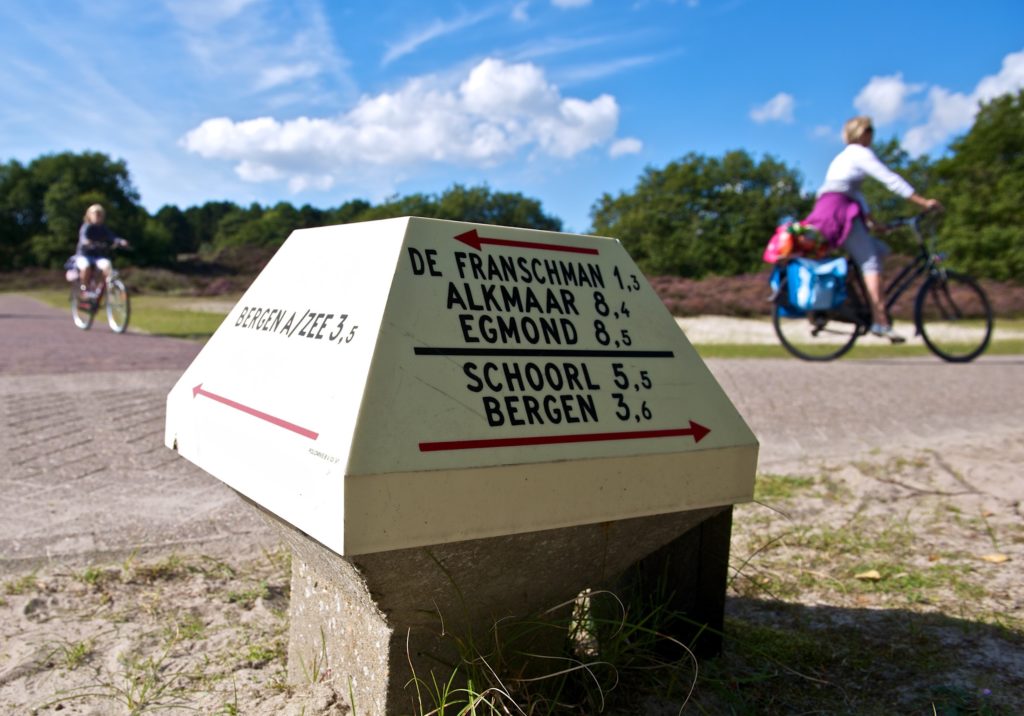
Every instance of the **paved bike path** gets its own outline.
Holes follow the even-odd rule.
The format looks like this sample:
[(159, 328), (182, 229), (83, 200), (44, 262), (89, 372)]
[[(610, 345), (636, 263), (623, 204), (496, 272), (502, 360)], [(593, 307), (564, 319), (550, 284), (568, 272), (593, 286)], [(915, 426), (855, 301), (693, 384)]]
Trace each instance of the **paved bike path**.
[(81, 331), (72, 324), (69, 311), (56, 310), (26, 297), (0, 294), (0, 563), (49, 557), (84, 556), (191, 545), (214, 551), (271, 543), (274, 535), (230, 489), (177, 456), (163, 445), (164, 408), (167, 392), (202, 347), (198, 343), (134, 333), (114, 334), (98, 318), (91, 330)]
[[(166, 449), (162, 443), (165, 395), (201, 347), (197, 343), (135, 334), (117, 335), (98, 325), (86, 333), (74, 328), (68, 314), (23, 297), (0, 294), (0, 563), (48, 557), (84, 557), (92, 554), (191, 545), (212, 551), (270, 544), (275, 536), (231, 490)], [(1000, 469), (981, 470), (971, 478), (979, 490), (1024, 501), (1024, 480), (1014, 478), (1024, 447), (1024, 356), (983, 358), (969, 365), (951, 365), (934, 358), (838, 362), (818, 365), (792, 360), (711, 360), (708, 365), (761, 441), (760, 471), (781, 473), (815, 461), (838, 462), (861, 458), (876, 450), (943, 450), (953, 446), (981, 446)]]

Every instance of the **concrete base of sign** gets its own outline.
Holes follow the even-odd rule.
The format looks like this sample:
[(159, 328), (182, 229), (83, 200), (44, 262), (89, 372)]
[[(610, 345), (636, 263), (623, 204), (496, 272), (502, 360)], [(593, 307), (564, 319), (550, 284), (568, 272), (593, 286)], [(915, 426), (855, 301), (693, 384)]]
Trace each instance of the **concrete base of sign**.
[[(394, 714), (415, 710), (415, 688), (408, 686), (414, 674), (431, 682), (430, 671), (443, 681), (451, 673), (444, 665), (458, 662), (455, 641), (471, 634), (484, 642), (497, 622), (512, 616), (528, 616), (561, 605), (564, 612), (583, 588), (646, 589), (666, 574), (674, 588), (673, 606), (687, 610), (688, 618), (673, 636), (703, 653), (716, 653), (720, 646), (732, 507), (698, 510), (343, 558), (261, 508), (293, 550), (288, 674), (290, 682), (304, 685), (316, 680), (332, 682), (339, 693), (354, 700), (357, 713)], [(708, 625), (707, 630), (693, 629), (694, 622)]]

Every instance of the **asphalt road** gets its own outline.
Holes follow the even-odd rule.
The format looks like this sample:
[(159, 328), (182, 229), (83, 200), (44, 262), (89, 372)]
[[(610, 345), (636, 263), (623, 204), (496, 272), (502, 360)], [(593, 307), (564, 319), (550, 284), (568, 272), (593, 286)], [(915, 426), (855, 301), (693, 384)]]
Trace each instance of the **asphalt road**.
[[(74, 327), (68, 314), (24, 297), (0, 294), (0, 565), (55, 558), (70, 559), (190, 546), (212, 551), (269, 545), (277, 538), (235, 493), (162, 446), (165, 395), (199, 350), (197, 343), (136, 334), (114, 335), (102, 324), (85, 333)], [(984, 357), (969, 365), (950, 365), (933, 358), (839, 362), (819, 365), (790, 360), (709, 360), (711, 369), (761, 441), (760, 471), (777, 473), (816, 461), (853, 459), (878, 451), (907, 451), (965, 446), (991, 446), (994, 460), (1007, 459), (998, 452), (1009, 445), (1017, 455), (1024, 436), (1024, 357)], [(980, 488), (1024, 501), (1024, 480), (1005, 480), (1006, 470), (997, 470)]]

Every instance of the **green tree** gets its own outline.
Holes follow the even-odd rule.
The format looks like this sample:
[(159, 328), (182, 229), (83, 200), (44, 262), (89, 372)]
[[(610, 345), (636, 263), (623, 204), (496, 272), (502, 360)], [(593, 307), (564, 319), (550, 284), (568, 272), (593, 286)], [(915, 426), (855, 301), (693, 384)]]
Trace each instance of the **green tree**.
[(132, 241), (137, 250), (133, 255), (134, 260), (145, 263), (160, 263), (168, 260), (162, 244), (145, 230), (149, 216), (138, 203), (139, 196), (133, 185), (125, 162), (96, 152), (64, 153), (40, 156), (24, 167), (16, 162), (8, 162), (0, 172), (0, 267), (13, 268), (30, 265), (58, 266), (74, 251), (78, 229), (86, 208), (93, 203), (102, 203), (106, 209), (108, 223), (116, 232)]
[(1016, 94), (1001, 96), (982, 106), (967, 134), (952, 143), (950, 156), (937, 162), (935, 170), (938, 181), (935, 194), (945, 203), (946, 211), (941, 233), (944, 248), (949, 251), (951, 264), (977, 275), (997, 279), (1024, 282), (1024, 90)]
[(526, 197), (519, 193), (494, 192), (486, 185), (468, 188), (457, 183), (439, 195), (431, 195), (419, 193), (389, 199), (379, 205), (367, 209), (358, 215), (357, 220), (361, 221), (406, 216), (415, 216), (556, 231), (561, 230), (562, 222), (558, 218), (545, 214), (539, 201)]
[(43, 231), (42, 212), (41, 202), (33, 202), (31, 179), (28, 169), (16, 161), (12, 160), (0, 166), (0, 269), (17, 269), (35, 262), (29, 245), (32, 236)]
[(215, 233), (213, 237), (212, 246), (216, 251), (229, 247), (245, 245), (249, 243), (261, 245), (259, 232), (255, 225), (263, 215), (263, 209), (259, 204), (254, 202), (248, 208), (244, 208), (236, 206), (222, 216), (217, 224)]
[(519, 193), (493, 192), (485, 185), (468, 188), (455, 183), (437, 199), (437, 218), (498, 225), (554, 231), (560, 231), (562, 227), (561, 219), (544, 214), (541, 203), (537, 200), (528, 198)]
[(154, 221), (165, 231), (171, 243), (172, 250), (175, 255), (185, 253), (195, 253), (198, 249), (198, 243), (197, 238), (184, 212), (175, 205), (165, 205), (159, 209), (153, 217)]
[(191, 243), (197, 251), (204, 247), (212, 245), (221, 220), (225, 215), (240, 210), (240, 207), (232, 202), (224, 201), (209, 201), (200, 206), (189, 207), (183, 212), (190, 227), (192, 235)]
[(799, 172), (768, 156), (756, 161), (744, 150), (730, 151), (720, 158), (691, 153), (661, 169), (647, 168), (632, 192), (624, 192), (615, 197), (605, 193), (592, 208), (591, 213), (595, 233), (619, 238), (641, 269), (650, 274), (673, 274), (690, 277), (701, 277), (708, 274), (736, 274), (760, 269), (764, 245), (781, 219), (787, 216), (802, 216), (810, 209), (811, 200), (801, 195)]
[[(280, 202), (272, 208), (264, 209), (254, 204), (247, 210), (238, 210), (225, 215), (220, 222), (214, 244), (219, 249), (231, 246), (279, 247), (295, 229), (303, 228), (304, 217), (289, 202)], [(307, 215), (306, 219), (312, 218)]]
[(345, 224), (362, 220), (361, 217), (373, 206), (368, 202), (361, 199), (355, 199), (347, 202), (336, 208), (327, 210), (323, 214), (322, 225), (328, 225)]

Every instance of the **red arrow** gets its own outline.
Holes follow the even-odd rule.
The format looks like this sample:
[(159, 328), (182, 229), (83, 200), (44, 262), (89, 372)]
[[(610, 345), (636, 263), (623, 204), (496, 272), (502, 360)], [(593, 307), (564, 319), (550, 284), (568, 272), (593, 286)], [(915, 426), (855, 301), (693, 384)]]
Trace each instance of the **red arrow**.
[(315, 441), (318, 437), (318, 433), (312, 431), (237, 402), (203, 389), (201, 383), (193, 388), (193, 397), (201, 395), (226, 405), (278, 426), (299, 434)]
[(520, 241), (481, 237), (475, 229), (462, 233), (453, 238), (479, 251), (484, 244), (541, 250), (565, 252), (596, 255), (600, 252), (596, 249), (592, 248), (534, 242)]
[(657, 430), (596, 433), (569, 435), (540, 436), (517, 438), (505, 438), (419, 443), (420, 452), (445, 451), (472, 449), (591, 442), (671, 437), (692, 436), (696, 444), (712, 431), (690, 419), (688, 428), (663, 429)]

